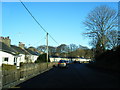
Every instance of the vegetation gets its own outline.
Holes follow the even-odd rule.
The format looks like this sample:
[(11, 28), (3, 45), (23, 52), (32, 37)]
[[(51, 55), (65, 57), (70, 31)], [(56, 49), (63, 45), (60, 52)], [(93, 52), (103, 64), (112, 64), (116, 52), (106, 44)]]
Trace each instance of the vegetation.
[[(67, 44), (62, 44), (56, 47), (50, 46), (48, 46), (49, 50), (49, 55), (52, 56), (68, 57), (80, 57), (91, 58), (93, 55), (92, 50), (84, 46), (79, 45), (78, 47), (76, 44), (65, 45)], [(43, 45), (41, 46), (40, 46), (36, 49), (44, 51), (45, 53), (46, 47), (47, 46)]]
[(117, 38), (119, 37), (117, 37), (118, 21), (118, 15), (117, 11), (107, 6), (100, 6), (98, 7), (97, 7), (92, 11), (89, 13), (86, 19), (86, 21), (84, 21), (84, 24), (86, 28), (87, 32), (86, 31), (85, 35), (92, 39), (91, 44), (93, 47), (96, 55), (95, 55), (96, 57), (100, 55), (100, 54), (105, 52), (107, 49), (111, 49), (117, 46), (117, 40), (118, 42)]
[(118, 15), (117, 11), (107, 6), (101, 6), (97, 7), (92, 11), (89, 13), (86, 19), (86, 21), (84, 21), (84, 25), (85, 25), (87, 31), (84, 34), (88, 37), (92, 39), (91, 44), (93, 46), (92, 50), (94, 53), (95, 63), (93, 63), (94, 66), (99, 67), (106, 69), (117, 71), (120, 71), (119, 67), (118, 67), (120, 62), (119, 58), (120, 52), (120, 46), (117, 45), (119, 45), (118, 40), (119, 36), (118, 33), (117, 29), (118, 31)]
[(112, 70), (120, 72), (119, 64), (120, 64), (119, 56), (120, 54), (120, 46), (119, 46), (114, 50), (115, 49), (109, 50), (108, 50), (103, 53), (97, 57), (96, 57), (95, 61), (96, 59), (96, 61), (95, 65), (103, 68), (106, 69)]
[[(35, 62), (36, 63), (47, 62), (47, 54), (46, 53), (39, 55), (39, 56)], [(48, 62), (50, 62), (50, 58), (48, 56)]]

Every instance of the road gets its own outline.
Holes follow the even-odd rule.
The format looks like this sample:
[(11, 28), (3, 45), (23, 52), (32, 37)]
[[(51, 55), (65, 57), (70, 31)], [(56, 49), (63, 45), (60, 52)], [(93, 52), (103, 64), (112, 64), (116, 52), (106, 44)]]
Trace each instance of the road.
[(109, 73), (99, 71), (99, 70), (88, 67), (84, 64), (73, 64), (69, 65), (67, 68), (61, 68), (55, 67), (50, 70), (39, 75), (20, 84), (15, 87), (24, 88), (119, 88), (119, 83), (118, 79), (119, 81), (118, 75), (114, 75)]

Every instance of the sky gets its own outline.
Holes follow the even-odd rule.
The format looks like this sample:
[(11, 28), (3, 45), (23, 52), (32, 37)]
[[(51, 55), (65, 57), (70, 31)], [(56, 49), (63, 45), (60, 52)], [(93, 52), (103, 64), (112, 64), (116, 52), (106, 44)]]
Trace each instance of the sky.
[[(67, 44), (65, 45), (73, 44), (86, 46), (90, 48), (92, 47), (89, 44), (90, 40), (89, 38), (84, 36), (84, 35), (82, 34), (86, 32), (85, 27), (83, 24), (88, 14), (89, 13), (96, 7), (102, 5), (107, 5), (112, 8), (118, 10), (118, 3), (116, 2), (24, 2), (24, 3), (28, 9), (29, 9), (32, 14), (47, 32), (60, 44)], [(26, 46), (26, 47), (30, 47), (31, 46), (35, 47), (46, 44), (46, 34), (33, 19), (22, 5), (20, 2), (2, 2), (2, 30), (1, 35), (5, 37), (9, 36), (11, 40), (11, 44), (14, 45), (18, 45), (19, 42), (23, 42)], [(52, 46), (57, 46), (59, 45), (55, 42), (49, 37), (48, 36), (49, 45)]]

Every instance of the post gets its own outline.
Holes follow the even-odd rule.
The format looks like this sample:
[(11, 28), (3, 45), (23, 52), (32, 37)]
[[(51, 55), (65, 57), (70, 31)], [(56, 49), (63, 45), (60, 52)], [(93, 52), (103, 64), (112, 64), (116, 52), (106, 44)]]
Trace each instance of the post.
[(48, 34), (47, 32), (46, 38), (46, 42), (47, 46), (46, 47), (47, 59), (47, 69), (48, 67)]

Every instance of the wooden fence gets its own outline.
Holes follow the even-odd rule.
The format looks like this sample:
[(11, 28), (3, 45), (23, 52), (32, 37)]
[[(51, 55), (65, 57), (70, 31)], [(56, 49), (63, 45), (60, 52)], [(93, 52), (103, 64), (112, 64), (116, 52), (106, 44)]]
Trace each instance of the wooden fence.
[(57, 64), (55, 63), (48, 63), (48, 66), (47, 63), (42, 63), (38, 64), (32, 63), (30, 64), (24, 64), (19, 68), (21, 69), (15, 69), (17, 68), (11, 69), (3, 69), (2, 72), (2, 88), (9, 88), (14, 86), (20, 83), (21, 82), (22, 82), (39, 74), (45, 71), (46, 70), (47, 70), (53, 67), (53, 65)]

